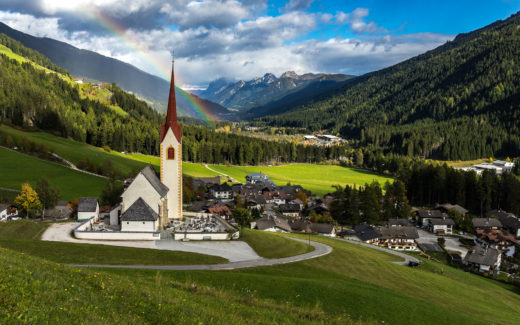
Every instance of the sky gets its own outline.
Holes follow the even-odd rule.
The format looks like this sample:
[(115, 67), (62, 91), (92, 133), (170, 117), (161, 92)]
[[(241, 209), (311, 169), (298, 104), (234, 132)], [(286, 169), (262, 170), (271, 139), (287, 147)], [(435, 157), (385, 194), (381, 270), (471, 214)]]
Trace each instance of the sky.
[(438, 0), (320, 0), (106, 0), (0, 0), (0, 21), (18, 30), (40, 37), (48, 37), (127, 62), (145, 71), (168, 80), (171, 67), (171, 57), (174, 50), (176, 83), (186, 89), (202, 89), (218, 77), (233, 80), (249, 80), (269, 72), (278, 76), (285, 71), (294, 71), (300, 74), (309, 72), (339, 73), (359, 75), (389, 66), (439, 46), (452, 39), (459, 33), (469, 32), (520, 11), (520, 0), (458, 0), (454, 1)]

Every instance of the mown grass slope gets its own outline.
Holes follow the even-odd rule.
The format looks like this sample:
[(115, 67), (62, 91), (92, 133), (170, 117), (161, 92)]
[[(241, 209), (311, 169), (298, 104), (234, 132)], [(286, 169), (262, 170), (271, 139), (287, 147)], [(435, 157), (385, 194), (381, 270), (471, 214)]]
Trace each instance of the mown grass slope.
[(337, 323), (348, 324), (353, 322), (321, 312), (287, 305), (280, 305), (272, 301), (241, 295), (211, 286), (204, 286), (163, 276), (159, 273), (142, 276), (138, 275), (128, 277), (89, 269), (73, 268), (0, 248), (0, 300), (2, 304), (0, 311), (0, 323), (59, 324), (172, 324), (286, 324), (290, 323), (309, 324)]
[(144, 265), (182, 265), (227, 263), (227, 259), (215, 256), (186, 252), (124, 247), (102, 245), (39, 241), (40, 237), (51, 223), (28, 220), (0, 223), (0, 246), (28, 255), (40, 257), (57, 263), (86, 264), (106, 264), (129, 265), (135, 264)]
[(259, 256), (272, 259), (275, 258), (281, 258), (303, 254), (315, 250), (311, 245), (309, 248), (308, 244), (286, 238), (286, 237), (276, 233), (272, 233), (244, 228), (240, 234), (240, 240), (244, 241), (252, 247)]
[(211, 168), (230, 176), (240, 182), (245, 182), (245, 176), (250, 173), (261, 172), (270, 176), (270, 179), (278, 185), (284, 185), (288, 183), (300, 185), (314, 194), (322, 195), (334, 191), (333, 185), (340, 185), (344, 186), (347, 184), (361, 186), (376, 181), (383, 184), (387, 181), (392, 181), (392, 178), (376, 174), (362, 169), (354, 168), (348, 168), (335, 165), (295, 164), (276, 166), (266, 167), (268, 166), (236, 166), (210, 165)]
[(237, 296), (270, 301), (280, 306), (288, 306), (316, 311), (335, 317), (348, 317), (360, 320), (389, 324), (518, 324), (520, 320), (520, 297), (513, 287), (434, 262), (426, 262), (418, 268), (411, 268), (391, 263), (396, 257), (368, 248), (341, 241), (313, 235), (312, 240), (326, 243), (334, 248), (333, 252), (325, 256), (301, 262), (269, 267), (263, 267), (221, 272), (200, 271), (196, 272), (157, 272), (141, 270), (112, 270), (106, 271), (131, 278), (136, 276), (152, 278), (158, 274), (165, 279), (194, 283), (199, 286), (209, 286), (232, 293)]
[(42, 160), (10, 150), (0, 147), (0, 186), (5, 188), (20, 189), (22, 184), (27, 182), (34, 186), (40, 177), (45, 176), (48, 180), (50, 185), (59, 189), (62, 199), (69, 200), (83, 196), (99, 196), (107, 181), (103, 178), (87, 174), (67, 168), (58, 164)]

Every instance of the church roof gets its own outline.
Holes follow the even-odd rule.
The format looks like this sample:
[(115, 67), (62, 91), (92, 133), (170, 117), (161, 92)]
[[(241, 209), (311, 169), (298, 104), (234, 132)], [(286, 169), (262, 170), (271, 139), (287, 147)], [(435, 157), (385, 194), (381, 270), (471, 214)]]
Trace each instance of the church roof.
[(169, 128), (171, 128), (179, 144), (182, 140), (182, 132), (181, 125), (178, 123), (177, 118), (176, 105), (175, 90), (174, 71), (174, 67), (172, 63), (172, 70), (170, 88), (166, 120), (165, 124), (161, 126), (160, 142), (162, 142)]
[(156, 221), (159, 217), (157, 213), (140, 197), (121, 215), (121, 221)]
[(163, 184), (157, 176), (154, 169), (149, 165), (139, 172), (149, 181), (149, 182), (152, 186), (158, 193), (161, 197), (163, 197), (167, 194), (169, 190), (167, 186)]

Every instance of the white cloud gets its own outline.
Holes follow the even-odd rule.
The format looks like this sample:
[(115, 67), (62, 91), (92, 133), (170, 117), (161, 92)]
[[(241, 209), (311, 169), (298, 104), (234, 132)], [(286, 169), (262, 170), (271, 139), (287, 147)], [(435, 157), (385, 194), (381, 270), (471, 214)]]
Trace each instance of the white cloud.
[(389, 31), (382, 27), (378, 26), (375, 22), (371, 21), (367, 23), (365, 19), (369, 14), (369, 10), (366, 8), (357, 8), (351, 13), (337, 12), (334, 18), (334, 22), (337, 24), (349, 24), (352, 31), (357, 34), (368, 33), (377, 34), (386, 33)]
[(170, 60), (170, 50), (175, 48), (176, 58), (176, 75), (179, 79), (179, 83), (191, 87), (198, 87), (220, 77), (235, 79), (248, 79), (271, 72), (277, 75), (292, 69), (298, 73), (315, 72), (361, 74), (389, 66), (442, 44), (453, 37), (449, 35), (430, 34), (388, 35), (380, 36), (372, 34), (357, 38), (348, 39), (340, 36), (324, 40), (300, 40), (305, 34), (314, 30), (319, 22), (332, 22), (336, 24), (350, 24), (358, 31), (368, 31), (378, 27), (362, 20), (368, 16), (368, 11), (359, 10), (349, 14), (337, 13), (333, 16), (326, 14), (311, 14), (299, 11), (288, 12), (277, 17), (263, 16), (239, 21), (226, 27), (198, 26), (184, 29), (172, 30), (165, 27), (148, 30), (130, 29), (125, 31), (125, 38), (133, 40), (133, 47), (141, 48), (144, 53), (138, 53), (121, 38), (108, 34), (96, 34), (87, 30), (67, 32), (60, 24), (60, 18), (55, 17), (39, 18), (24, 14), (0, 11), (0, 20), (14, 28), (33, 35), (50, 37), (130, 63), (145, 71), (158, 74), (157, 68), (162, 65), (160, 76), (168, 76)]
[(201, 1), (190, 1), (184, 6), (177, 6), (167, 3), (162, 7), (160, 11), (168, 15), (174, 23), (183, 29), (192, 28), (200, 26), (221, 28), (230, 26), (246, 18), (250, 17), (250, 13), (248, 9), (244, 7), (241, 3), (235, 0), (203, 0)]

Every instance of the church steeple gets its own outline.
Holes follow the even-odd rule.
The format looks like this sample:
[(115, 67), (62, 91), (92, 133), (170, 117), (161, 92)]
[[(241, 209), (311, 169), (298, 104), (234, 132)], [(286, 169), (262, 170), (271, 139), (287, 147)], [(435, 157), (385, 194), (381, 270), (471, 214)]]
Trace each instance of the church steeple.
[(166, 123), (161, 126), (161, 133), (160, 142), (162, 142), (169, 128), (171, 128), (178, 142), (180, 143), (182, 139), (182, 132), (181, 127), (177, 120), (176, 103), (175, 92), (174, 69), (174, 65), (173, 52), (172, 55), (172, 68), (170, 88), (168, 104), (167, 110)]

